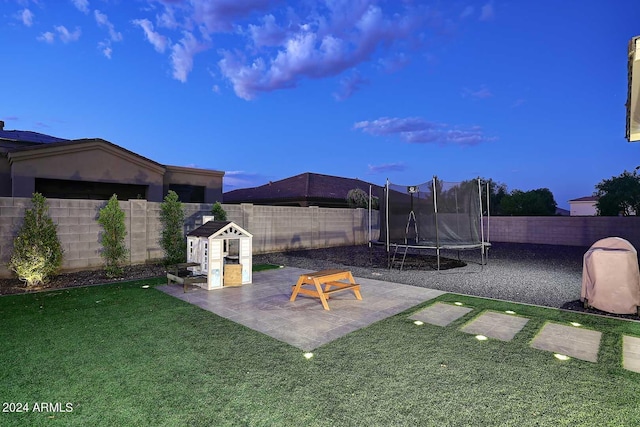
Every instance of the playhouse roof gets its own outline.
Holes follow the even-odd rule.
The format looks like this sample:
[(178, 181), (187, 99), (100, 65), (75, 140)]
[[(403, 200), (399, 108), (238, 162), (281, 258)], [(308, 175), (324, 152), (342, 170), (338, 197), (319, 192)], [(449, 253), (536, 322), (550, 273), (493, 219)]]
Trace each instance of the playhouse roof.
[(232, 234), (249, 237), (254, 237), (250, 233), (243, 229), (232, 221), (209, 221), (199, 227), (188, 233), (187, 236), (202, 237), (216, 237), (223, 234)]

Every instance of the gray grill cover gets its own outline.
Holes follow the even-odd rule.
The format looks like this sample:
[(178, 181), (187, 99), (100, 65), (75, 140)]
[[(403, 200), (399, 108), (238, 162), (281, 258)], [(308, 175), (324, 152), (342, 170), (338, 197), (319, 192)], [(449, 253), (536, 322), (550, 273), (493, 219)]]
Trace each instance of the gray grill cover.
[(635, 314), (640, 303), (640, 274), (636, 249), (627, 240), (617, 237), (610, 237), (596, 241), (583, 257), (583, 267), (581, 301), (588, 300), (588, 305), (595, 308), (606, 312), (620, 314)]

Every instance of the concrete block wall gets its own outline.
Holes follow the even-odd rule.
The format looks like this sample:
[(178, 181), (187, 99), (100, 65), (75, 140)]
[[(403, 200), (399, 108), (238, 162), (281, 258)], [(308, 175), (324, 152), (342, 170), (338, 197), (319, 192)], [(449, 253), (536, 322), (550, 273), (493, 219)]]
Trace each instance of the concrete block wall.
[(13, 250), (13, 240), (23, 221), (23, 215), (25, 206), (30, 206), (30, 199), (0, 198), (0, 274), (4, 272), (4, 276), (8, 275), (8, 271), (6, 265), (9, 261)]
[[(49, 214), (57, 226), (58, 235), (64, 251), (63, 268), (68, 269), (83, 269), (101, 265), (99, 235), (101, 228), (97, 222), (99, 210), (106, 202), (87, 200), (70, 200), (48, 199)], [(0, 223), (3, 224), (0, 233), (0, 238), (2, 242), (0, 249), (0, 277), (7, 277), (10, 273), (6, 267), (13, 250), (13, 240), (23, 223), (25, 209), (31, 208), (31, 198), (0, 198)]]
[(136, 264), (144, 263), (147, 258), (147, 206), (148, 202), (145, 200), (131, 200), (118, 203), (124, 211), (125, 209), (125, 223), (127, 227), (127, 236), (129, 251), (129, 263)]
[[(102, 228), (97, 222), (100, 209), (106, 205), (106, 201), (89, 200), (47, 199), (49, 207), (49, 214), (57, 226), (58, 235), (64, 252), (62, 271), (70, 271), (84, 269), (100, 268), (105, 264), (100, 254), (101, 249), (100, 238)], [(160, 203), (147, 202), (146, 200), (119, 201), (120, 207), (124, 210), (127, 235), (125, 240), (129, 253), (129, 264), (139, 264), (151, 260), (160, 259), (164, 256), (159, 243), (161, 226), (160, 221)], [(12, 273), (6, 268), (13, 250), (13, 240), (22, 226), (25, 210), (31, 207), (31, 198), (0, 198), (0, 277), (9, 277)], [(185, 228), (186, 233), (201, 224), (202, 215), (210, 212), (211, 205), (201, 204), (185, 204), (186, 222)]]
[[(296, 207), (262, 206), (247, 204), (239, 205), (224, 205), (228, 219), (235, 222), (248, 231), (253, 234), (253, 253), (261, 253), (300, 249), (305, 249), (360, 244), (368, 242), (368, 211), (361, 209), (342, 209), (311, 207)], [(377, 238), (378, 212), (374, 213), (375, 238)]]
[[(344, 209), (261, 206), (243, 205), (224, 205), (228, 219), (235, 222), (254, 235), (253, 246), (254, 254), (294, 249), (315, 248), (344, 245), (363, 244), (368, 241), (368, 212), (363, 209)], [(62, 271), (99, 268), (105, 264), (101, 256), (100, 234), (103, 228), (97, 222), (100, 209), (106, 205), (106, 201), (85, 200), (48, 199), (49, 213), (58, 228), (58, 233), (64, 252)], [(159, 243), (161, 231), (160, 212), (161, 203), (142, 200), (119, 201), (120, 207), (124, 210), (127, 233), (126, 244), (129, 250), (129, 263), (136, 264), (162, 259), (164, 255)], [(0, 198), (0, 277), (11, 277), (11, 272), (6, 268), (13, 250), (13, 240), (22, 224), (25, 210), (31, 206), (31, 198)], [(185, 234), (202, 224), (202, 217), (210, 214), (212, 204), (185, 204), (183, 206), (185, 213)], [(377, 234), (378, 216), (374, 211), (374, 230)]]
[[(590, 246), (599, 239), (610, 237), (621, 237), (628, 240), (640, 251), (640, 216), (618, 217), (601, 217), (597, 216), (585, 217), (570, 217), (560, 216), (538, 217), (515, 217), (491, 217), (489, 227), (489, 238), (491, 242), (502, 242), (525, 243), (578, 246)], [(487, 231), (487, 223), (485, 217), (485, 234)]]
[(295, 249), (314, 248), (314, 227), (317, 235), (317, 214), (318, 208), (306, 208), (271, 206), (264, 206), (241, 204), (241, 211), (234, 216), (229, 212), (228, 219), (235, 221), (253, 235), (253, 247), (254, 253), (261, 253)]

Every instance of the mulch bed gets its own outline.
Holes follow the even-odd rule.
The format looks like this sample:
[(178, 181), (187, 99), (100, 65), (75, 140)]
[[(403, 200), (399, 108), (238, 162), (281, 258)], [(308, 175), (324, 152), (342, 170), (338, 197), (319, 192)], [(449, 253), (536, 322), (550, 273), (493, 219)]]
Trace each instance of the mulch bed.
[(25, 283), (16, 278), (8, 279), (0, 279), (0, 295), (19, 294), (60, 289), (126, 281), (143, 279), (162, 276), (166, 275), (166, 270), (164, 266), (160, 264), (145, 264), (141, 265), (127, 266), (123, 268), (123, 273), (120, 277), (112, 278), (108, 277), (104, 270), (89, 270), (60, 274), (56, 276), (49, 278), (46, 283), (39, 286), (27, 288)]
[[(288, 251), (283, 254), (287, 256), (323, 260), (348, 266), (361, 267), (372, 267), (387, 268), (390, 260), (386, 251), (382, 246), (374, 246), (370, 248), (367, 246), (344, 246), (342, 247), (336, 247), (308, 250)], [(437, 256), (413, 249), (409, 249), (405, 258), (403, 268), (405, 270), (437, 270)], [(440, 256), (440, 269), (445, 270), (463, 267), (468, 264), (460, 260), (448, 258)], [(403, 250), (398, 250), (394, 267), (398, 267), (403, 257)]]

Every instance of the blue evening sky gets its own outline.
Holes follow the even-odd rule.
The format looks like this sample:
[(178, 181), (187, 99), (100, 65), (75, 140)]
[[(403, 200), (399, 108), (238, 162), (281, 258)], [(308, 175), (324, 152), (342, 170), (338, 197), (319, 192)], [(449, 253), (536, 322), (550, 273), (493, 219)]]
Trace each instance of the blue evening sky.
[(640, 34), (640, 0), (439, 0), (299, 0), (0, 0), (0, 118), (8, 129), (31, 130), (65, 138), (102, 138), (161, 163), (226, 171), (225, 190), (254, 186), (306, 172), (357, 178), (382, 185), (387, 178), (401, 185), (420, 184), (435, 175), (449, 182), (482, 176), (506, 184), (509, 190), (551, 189), (559, 206), (567, 208), (569, 199), (591, 195), (597, 183), (640, 165), (640, 145), (625, 141), (625, 105), (627, 93), (627, 45), (630, 38)]

